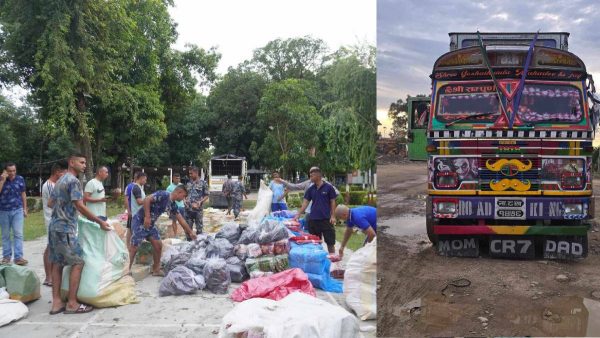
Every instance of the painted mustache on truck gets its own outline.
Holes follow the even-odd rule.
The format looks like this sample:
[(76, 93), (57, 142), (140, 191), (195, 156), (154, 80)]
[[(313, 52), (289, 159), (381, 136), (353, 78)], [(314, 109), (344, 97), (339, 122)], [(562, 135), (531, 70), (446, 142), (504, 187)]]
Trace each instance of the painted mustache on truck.
[(529, 180), (526, 180), (526, 184), (517, 179), (503, 179), (499, 181), (497, 180), (490, 180), (490, 188), (494, 191), (504, 191), (510, 189), (517, 191), (527, 191), (531, 188), (531, 184)]
[[(501, 159), (492, 164), (490, 163), (491, 159), (486, 161), (486, 168), (494, 172), (499, 172), (503, 170), (512, 169), (514, 170), (508, 170), (509, 172), (514, 171), (518, 172), (527, 171), (532, 168), (533, 164), (529, 159), (526, 164), (517, 159)], [(505, 175), (508, 176), (514, 176), (512, 175)]]

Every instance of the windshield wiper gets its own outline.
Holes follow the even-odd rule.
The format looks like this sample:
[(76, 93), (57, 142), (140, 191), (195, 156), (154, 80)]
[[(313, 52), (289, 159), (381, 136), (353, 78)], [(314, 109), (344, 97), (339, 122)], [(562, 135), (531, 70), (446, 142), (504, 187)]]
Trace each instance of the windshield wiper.
[(451, 126), (456, 123), (462, 121), (472, 118), (476, 117), (480, 117), (485, 116), (497, 114), (499, 112), (486, 112), (488, 113), (483, 113), (466, 116), (464, 117), (445, 124), (445, 127), (447, 127)]

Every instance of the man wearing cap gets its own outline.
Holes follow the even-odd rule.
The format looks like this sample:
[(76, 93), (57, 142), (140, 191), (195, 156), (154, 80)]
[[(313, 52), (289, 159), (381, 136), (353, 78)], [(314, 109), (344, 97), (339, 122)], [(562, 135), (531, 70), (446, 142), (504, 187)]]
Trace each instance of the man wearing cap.
[(353, 228), (359, 228), (366, 236), (364, 244), (371, 242), (376, 235), (377, 222), (376, 209), (375, 207), (367, 206), (361, 206), (353, 208), (349, 208), (345, 205), (338, 205), (335, 211), (335, 216), (339, 219), (346, 222), (347, 227), (339, 251), (339, 257), (343, 256), (344, 249), (353, 233)]
[(305, 192), (302, 206), (298, 213), (294, 218), (296, 220), (302, 215), (308, 206), (309, 202), (312, 202), (311, 211), (308, 220), (309, 233), (323, 238), (328, 248), (329, 253), (332, 254), (335, 252), (335, 231), (334, 226), (336, 219), (334, 214), (335, 208), (335, 201), (337, 194), (333, 186), (323, 180), (321, 170), (317, 167), (310, 168), (310, 179), (313, 184)]

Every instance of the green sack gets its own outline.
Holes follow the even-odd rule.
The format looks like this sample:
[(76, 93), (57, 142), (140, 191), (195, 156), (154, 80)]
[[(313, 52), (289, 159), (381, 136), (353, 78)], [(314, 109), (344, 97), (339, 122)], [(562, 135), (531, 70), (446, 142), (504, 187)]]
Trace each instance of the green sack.
[(0, 287), (5, 286), (7, 291), (10, 295), (10, 299), (17, 300), (26, 303), (39, 299), (41, 297), (40, 290), (40, 280), (35, 272), (29, 268), (17, 265), (6, 265), (4, 266), (0, 266)]
[[(115, 231), (104, 231), (96, 223), (80, 217), (78, 221), (78, 240), (83, 252), (83, 259), (85, 263), (82, 272), (77, 297), (81, 301), (97, 307), (107, 307), (123, 305), (138, 302), (136, 297), (133, 283), (123, 283), (118, 292), (125, 294), (117, 297), (112, 295), (115, 291), (114, 284), (129, 272), (129, 255), (124, 243)], [(65, 299), (69, 287), (69, 280), (71, 267), (65, 267), (63, 271), (63, 277), (61, 285), (61, 293)]]

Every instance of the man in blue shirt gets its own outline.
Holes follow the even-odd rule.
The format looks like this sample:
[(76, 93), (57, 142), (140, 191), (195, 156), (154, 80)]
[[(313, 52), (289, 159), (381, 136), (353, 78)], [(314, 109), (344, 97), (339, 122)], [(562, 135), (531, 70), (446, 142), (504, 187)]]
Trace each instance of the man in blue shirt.
[(181, 185), (175, 188), (171, 193), (163, 190), (157, 191), (144, 199), (143, 205), (136, 214), (132, 217), (132, 229), (133, 235), (131, 239), (131, 244), (129, 248), (130, 258), (130, 268), (133, 263), (138, 247), (144, 239), (149, 240), (153, 248), (153, 259), (152, 276), (164, 276), (164, 272), (160, 270), (160, 261), (162, 248), (162, 244), (159, 232), (155, 225), (156, 221), (162, 213), (166, 211), (181, 224), (188, 237), (194, 240), (197, 238), (192, 229), (180, 213), (176, 203), (178, 201), (183, 201), (188, 194), (187, 188)]
[(364, 244), (371, 242), (376, 235), (377, 221), (376, 208), (369, 206), (361, 206), (349, 209), (346, 205), (340, 205), (336, 208), (335, 213), (336, 217), (341, 220), (346, 222), (347, 226), (339, 252), (341, 258), (343, 255), (344, 249), (351, 236), (353, 233), (353, 228), (359, 228), (366, 236)]
[(285, 198), (287, 194), (287, 190), (283, 183), (278, 182), (278, 179), (280, 179), (280, 176), (278, 172), (273, 172), (272, 175), (273, 181), (269, 184), (269, 188), (272, 190), (273, 194), (271, 208), (272, 212), (283, 210), (288, 210)]
[[(9, 162), (5, 166), (0, 178), (0, 226), (2, 233), (2, 246), (3, 250), (2, 264), (9, 264), (14, 252), (14, 263), (18, 265), (27, 265), (28, 261), (23, 258), (23, 229), (24, 219), (27, 215), (26, 188), (24, 178), (16, 174), (17, 171), (15, 163)], [(13, 234), (13, 239), (12, 244), (10, 236), (11, 230)]]
[(329, 183), (325, 182), (322, 178), (321, 168), (315, 167), (310, 168), (310, 179), (313, 184), (305, 192), (302, 206), (298, 213), (294, 218), (297, 220), (304, 212), (308, 206), (309, 202), (312, 202), (311, 210), (308, 221), (309, 233), (323, 238), (328, 248), (329, 253), (332, 254), (335, 252), (335, 231), (334, 226), (336, 219), (334, 214), (335, 208), (335, 201), (337, 194), (334, 187)]

